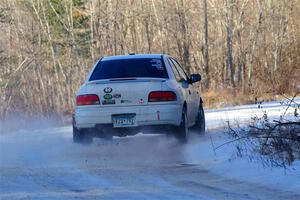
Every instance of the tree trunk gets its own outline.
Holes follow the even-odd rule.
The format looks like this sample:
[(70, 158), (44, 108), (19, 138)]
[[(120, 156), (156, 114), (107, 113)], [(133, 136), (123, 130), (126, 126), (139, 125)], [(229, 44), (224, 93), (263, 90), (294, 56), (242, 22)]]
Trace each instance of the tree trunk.
[(204, 47), (203, 52), (204, 62), (204, 66), (206, 78), (205, 85), (206, 89), (208, 89), (210, 85), (210, 81), (209, 66), (209, 58), (208, 41), (208, 24), (207, 7), (207, 0), (203, 0), (204, 18)]
[(227, 0), (227, 65), (230, 70), (230, 79), (232, 87), (235, 87), (235, 79), (234, 81), (235, 75), (235, 67), (233, 61), (232, 43), (233, 39), (233, 4), (233, 0)]

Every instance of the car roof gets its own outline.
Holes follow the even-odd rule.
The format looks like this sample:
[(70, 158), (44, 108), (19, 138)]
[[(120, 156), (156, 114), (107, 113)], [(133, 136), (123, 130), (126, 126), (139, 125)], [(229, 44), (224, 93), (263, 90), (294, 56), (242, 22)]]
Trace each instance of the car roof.
[(112, 60), (129, 59), (147, 58), (154, 58), (159, 59), (164, 55), (162, 54), (130, 54), (128, 55), (122, 55), (110, 56), (106, 56), (102, 58), (103, 61)]

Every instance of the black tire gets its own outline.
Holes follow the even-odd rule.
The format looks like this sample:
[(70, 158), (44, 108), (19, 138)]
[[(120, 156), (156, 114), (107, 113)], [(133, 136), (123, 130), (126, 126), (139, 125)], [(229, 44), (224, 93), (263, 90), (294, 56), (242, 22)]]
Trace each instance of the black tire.
[(202, 103), (200, 103), (198, 111), (198, 116), (197, 114), (196, 122), (193, 128), (194, 131), (201, 135), (204, 135), (205, 133), (205, 116), (203, 107)]
[(178, 127), (175, 134), (176, 134), (176, 137), (180, 142), (185, 143), (188, 141), (188, 131), (189, 133), (188, 126), (188, 122), (186, 108), (184, 108), (182, 112), (182, 118), (180, 126)]
[(73, 125), (73, 142), (76, 143), (85, 144), (89, 144), (93, 142), (93, 136), (90, 134), (89, 134), (88, 130), (84, 129), (79, 130), (75, 127)]

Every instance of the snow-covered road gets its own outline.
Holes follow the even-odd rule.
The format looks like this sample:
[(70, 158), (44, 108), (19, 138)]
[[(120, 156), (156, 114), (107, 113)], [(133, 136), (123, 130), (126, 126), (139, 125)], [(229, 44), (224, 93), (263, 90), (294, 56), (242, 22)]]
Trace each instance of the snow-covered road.
[[(252, 115), (262, 116), (265, 109), (270, 117), (276, 118), (286, 110), (277, 101), (273, 103), (263, 104), (263, 109), (258, 109), (256, 105), (234, 107), (218, 110), (210, 110), (206, 113), (208, 129), (208, 134), (201, 137), (194, 137), (189, 144), (180, 145), (172, 138), (165, 135), (139, 135), (123, 138), (116, 138), (112, 141), (94, 140), (93, 145), (85, 146), (72, 143), (72, 134), (70, 126), (53, 128), (34, 127), (34, 130), (20, 130), (14, 133), (0, 133), (0, 199), (150, 199), (251, 199), (291, 199), (300, 200), (300, 163), (296, 162), (288, 171), (276, 168), (264, 168), (258, 163), (250, 163), (244, 158), (233, 159), (233, 146), (225, 146), (214, 153), (212, 149), (212, 143), (216, 145), (224, 143), (228, 138), (221, 132), (226, 120), (233, 121), (237, 120), (248, 121)], [(291, 108), (288, 113), (294, 112)]]

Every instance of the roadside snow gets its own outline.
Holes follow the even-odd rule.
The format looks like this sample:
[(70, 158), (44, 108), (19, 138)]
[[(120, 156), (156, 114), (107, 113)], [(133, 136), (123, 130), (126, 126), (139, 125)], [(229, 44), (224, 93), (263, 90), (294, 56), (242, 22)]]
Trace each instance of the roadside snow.
[[(235, 153), (236, 151), (234, 143), (223, 146), (214, 152), (213, 147), (217, 147), (231, 140), (224, 133), (217, 131), (211, 131), (208, 135), (204, 136), (202, 141), (199, 143), (193, 143), (187, 146), (185, 152), (187, 164), (197, 164), (200, 168), (205, 169), (213, 173), (230, 179), (234, 179), (249, 182), (268, 187), (300, 193), (300, 162), (298, 161), (285, 170), (281, 168), (272, 167), (266, 167), (255, 158), (251, 161), (246, 157), (238, 157)], [(216, 110), (208, 110), (206, 113), (206, 117), (208, 130), (217, 129), (221, 127), (226, 127), (226, 122), (228, 121), (233, 125), (237, 123), (245, 124), (251, 120), (253, 116), (262, 117), (266, 113), (270, 119), (274, 119), (279, 120), (279, 117), (285, 113), (287, 106), (282, 106), (287, 104), (287, 102), (278, 101), (274, 102), (261, 104), (259, 109), (258, 105), (247, 105), (227, 108)], [(286, 114), (286, 118), (293, 119), (293, 115), (295, 104), (293, 103), (287, 111)], [(295, 102), (300, 103), (299, 97)]]
[[(251, 161), (245, 157), (237, 157), (234, 153), (236, 150), (233, 144), (226, 145), (218, 149), (214, 154), (210, 138), (206, 137), (201, 143), (188, 145), (186, 149), (186, 160), (187, 164), (197, 164), (201, 169), (205, 169), (213, 173), (227, 178), (249, 182), (264, 186), (281, 190), (290, 191), (300, 193), (300, 161), (296, 162), (286, 170), (279, 168), (264, 167), (260, 162)], [(211, 133), (212, 140), (215, 147), (229, 141), (229, 138), (220, 133)]]

